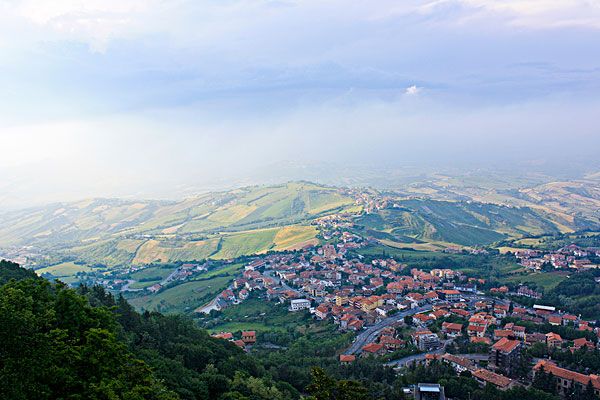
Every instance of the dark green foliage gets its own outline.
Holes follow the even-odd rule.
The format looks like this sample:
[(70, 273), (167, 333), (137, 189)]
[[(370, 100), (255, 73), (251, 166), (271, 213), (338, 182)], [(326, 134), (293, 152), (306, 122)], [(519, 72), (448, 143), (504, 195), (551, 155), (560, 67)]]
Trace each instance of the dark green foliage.
[(365, 387), (360, 383), (356, 381), (344, 380), (339, 381), (334, 379), (326, 373), (323, 369), (315, 367), (311, 371), (312, 381), (307, 390), (311, 393), (313, 400), (365, 400), (372, 399)]
[(21, 280), (31, 278), (33, 279), (38, 278), (34, 271), (22, 268), (18, 264), (14, 263), (4, 260), (0, 260), (0, 285), (4, 284), (12, 279)]
[(29, 277), (28, 272), (11, 265), (0, 271), (0, 279), (9, 282), (0, 287), (0, 398), (13, 400), (30, 399), (109, 400), (233, 399), (295, 399), (299, 397), (298, 391), (285, 382), (272, 380), (257, 361), (229, 342), (213, 338), (190, 321), (181, 317), (151, 313), (139, 314), (121, 297), (116, 299), (99, 287), (80, 287), (77, 292), (60, 283), (53, 284), (41, 278), (14, 280)]
[(178, 398), (155, 378), (147, 364), (135, 357), (117, 337), (116, 324), (113, 315), (105, 308), (90, 307), (85, 298), (60, 285), (52, 285), (47, 281), (34, 279), (11, 281), (0, 288), (0, 397), (10, 399), (153, 399), (168, 400)]

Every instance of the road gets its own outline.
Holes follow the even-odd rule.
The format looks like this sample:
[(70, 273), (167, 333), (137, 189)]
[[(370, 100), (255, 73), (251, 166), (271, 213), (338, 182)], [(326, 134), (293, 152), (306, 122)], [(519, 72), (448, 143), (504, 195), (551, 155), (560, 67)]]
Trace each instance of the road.
[(343, 354), (354, 354), (360, 351), (364, 345), (375, 341), (382, 329), (403, 320), (405, 316), (419, 313), (429, 311), (433, 308), (429, 305), (412, 309), (403, 311), (402, 311), (375, 324), (362, 331), (361, 333), (357, 335), (353, 343)]
[(305, 296), (306, 294), (299, 291), (298, 290), (291, 287), (285, 282), (276, 276), (274, 275), (272, 270), (265, 270), (263, 274), (263, 275), (272, 279), (278, 284), (285, 290), (287, 291), (291, 291), (295, 293), (299, 296)]
[[(406, 316), (428, 311), (432, 309), (432, 305), (427, 305), (425, 306), (409, 310), (402, 311), (391, 317), (385, 319), (376, 324), (369, 327), (357, 335), (357, 336), (352, 344), (343, 354), (355, 354), (360, 352), (363, 346), (376, 340), (381, 330), (385, 327), (392, 325), (401, 320)], [(505, 303), (504, 301), (476, 295), (469, 294), (462, 297), (471, 304), (471, 305), (477, 301), (484, 300), (489, 301), (494, 300), (498, 303)]]
[[(445, 347), (449, 341), (447, 341), (443, 347), (434, 351), (431, 351), (427, 353), (417, 354), (409, 356), (396, 360), (390, 362), (386, 364), (387, 366), (398, 367), (404, 367), (415, 361), (420, 361), (425, 359), (426, 354), (443, 354), (445, 351)], [(469, 359), (475, 361), (488, 360), (488, 354), (457, 354), (456, 356)]]
[(128, 282), (120, 289), (120, 290), (124, 292), (127, 291), (133, 292), (140, 291), (145, 290), (141, 288), (135, 289), (131, 289), (129, 286), (137, 281), (130, 279), (126, 281)]

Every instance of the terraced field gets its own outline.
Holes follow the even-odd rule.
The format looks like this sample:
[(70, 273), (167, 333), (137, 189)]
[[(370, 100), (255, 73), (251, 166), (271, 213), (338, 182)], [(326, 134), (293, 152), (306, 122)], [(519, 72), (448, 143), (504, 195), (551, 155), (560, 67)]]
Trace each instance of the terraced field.
[(222, 259), (274, 250), (292, 249), (315, 243), (316, 230), (306, 223), (318, 217), (356, 207), (353, 199), (343, 194), (337, 189), (304, 182), (293, 182), (282, 185), (248, 187), (228, 192), (212, 193), (176, 202), (136, 201), (93, 199), (75, 203), (59, 204), (0, 215), (0, 247), (33, 245), (53, 254), (57, 253), (90, 264), (100, 263), (109, 267), (181, 260)]

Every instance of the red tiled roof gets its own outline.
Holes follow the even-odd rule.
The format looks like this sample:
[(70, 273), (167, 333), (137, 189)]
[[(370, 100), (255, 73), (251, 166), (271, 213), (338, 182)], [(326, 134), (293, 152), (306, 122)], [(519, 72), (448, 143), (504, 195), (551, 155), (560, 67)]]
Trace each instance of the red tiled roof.
[(512, 379), (485, 369), (479, 369), (472, 373), (474, 377), (502, 388), (506, 388), (512, 383)]
[(553, 340), (562, 341), (562, 337), (559, 334), (551, 332), (546, 334), (546, 339), (549, 340)]
[(351, 362), (355, 361), (356, 357), (355, 355), (349, 355), (341, 354), (339, 357), (339, 361), (342, 362)]
[(482, 326), (469, 325), (468, 328), (469, 331), (480, 332), (485, 332), (485, 330), (486, 328)]
[(490, 338), (484, 337), (471, 337), (470, 340), (471, 343), (478, 343), (487, 344), (491, 344), (491, 342)]
[(580, 383), (585, 386), (591, 380), (592, 384), (596, 389), (600, 389), (600, 378), (595, 375), (586, 375), (562, 368), (558, 367), (554, 363), (547, 360), (540, 360), (534, 367), (535, 372), (543, 366), (545, 373), (552, 373), (556, 377), (572, 381), (576, 381)]
[(442, 328), (445, 329), (450, 330), (454, 330), (458, 331), (462, 330), (463, 324), (445, 322), (442, 324)]
[(380, 351), (383, 347), (383, 345), (382, 344), (374, 343), (369, 343), (362, 348), (363, 351), (369, 353), (376, 353)]
[(520, 342), (516, 340), (511, 340), (506, 338), (502, 338), (492, 346), (493, 349), (499, 351), (507, 353), (511, 352), (519, 346)]

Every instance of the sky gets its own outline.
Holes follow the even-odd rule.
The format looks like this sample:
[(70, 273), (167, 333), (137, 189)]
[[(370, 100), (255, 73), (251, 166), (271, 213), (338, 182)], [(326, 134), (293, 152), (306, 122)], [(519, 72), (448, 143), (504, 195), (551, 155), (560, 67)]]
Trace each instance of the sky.
[(278, 166), (348, 165), (492, 168), (498, 165), (547, 165), (559, 170), (575, 164), (591, 170), (599, 166), (600, 131), (600, 0), (313, 0), (299, 1), (277, 0), (0, 0), (0, 209), (88, 197), (178, 198), (195, 192), (278, 179)]

